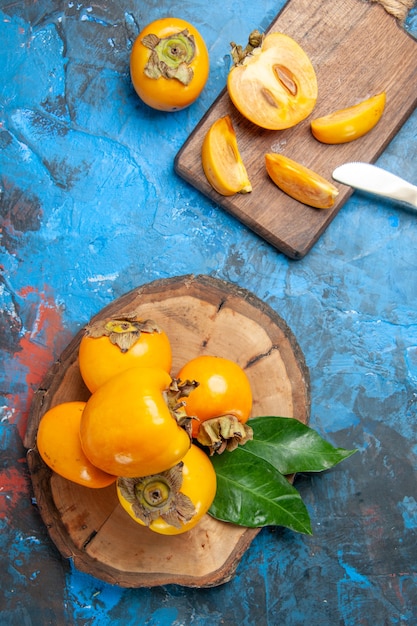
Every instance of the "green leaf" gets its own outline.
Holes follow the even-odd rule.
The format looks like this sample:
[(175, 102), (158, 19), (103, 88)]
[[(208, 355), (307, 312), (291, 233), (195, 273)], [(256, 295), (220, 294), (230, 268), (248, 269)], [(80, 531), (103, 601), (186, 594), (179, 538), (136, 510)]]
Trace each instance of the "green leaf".
[(253, 464), (258, 463), (260, 458), (274, 466), (281, 474), (288, 475), (300, 472), (319, 472), (330, 468), (355, 453), (357, 451), (334, 447), (325, 440), (313, 429), (293, 418), (270, 416), (252, 418), (248, 423), (253, 428), (253, 440), (246, 442), (244, 448), (246, 453), (253, 455)]
[(322, 438), (317, 432), (293, 418), (266, 416), (251, 419), (249, 423), (253, 430), (253, 439), (232, 451), (211, 457), (217, 477), (217, 492), (209, 512), (214, 518), (248, 527), (258, 527), (270, 525), (284, 526), (302, 533), (311, 534), (311, 525), (308, 512), (298, 492), (289, 482), (285, 476), (299, 472), (319, 472), (330, 468), (353, 454), (356, 450), (336, 448)]
[(255, 459), (253, 453), (246, 452), (246, 444), (230, 452), (226, 451), (222, 454), (211, 457), (217, 476), (217, 492), (209, 513), (217, 519), (252, 528), (273, 525), (284, 526), (301, 533), (312, 534), (309, 514), (298, 492), (279, 471), (262, 458)]

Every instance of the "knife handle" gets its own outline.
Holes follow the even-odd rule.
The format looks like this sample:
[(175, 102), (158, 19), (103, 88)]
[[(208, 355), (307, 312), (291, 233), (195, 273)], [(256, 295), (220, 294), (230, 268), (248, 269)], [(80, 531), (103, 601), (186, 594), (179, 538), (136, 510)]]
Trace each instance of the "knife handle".
[(400, 201), (417, 208), (417, 187), (397, 175), (390, 172), (370, 163), (352, 162), (338, 166), (333, 172), (333, 179), (341, 183), (348, 185), (360, 190), (383, 197)]
[(391, 181), (393, 185), (392, 190), (387, 191), (384, 195), (390, 198), (404, 202), (416, 208), (417, 208), (417, 187), (406, 181), (400, 177), (389, 172), (386, 172), (387, 179), (387, 183)]

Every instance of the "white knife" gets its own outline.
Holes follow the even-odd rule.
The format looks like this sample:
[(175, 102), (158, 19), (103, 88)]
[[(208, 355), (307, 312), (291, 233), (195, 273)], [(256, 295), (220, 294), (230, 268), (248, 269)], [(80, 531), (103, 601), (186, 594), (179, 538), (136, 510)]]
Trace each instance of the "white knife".
[(417, 187), (398, 176), (390, 172), (372, 164), (363, 162), (352, 162), (343, 164), (335, 169), (332, 175), (334, 180), (341, 183), (363, 191), (403, 202), (417, 208)]

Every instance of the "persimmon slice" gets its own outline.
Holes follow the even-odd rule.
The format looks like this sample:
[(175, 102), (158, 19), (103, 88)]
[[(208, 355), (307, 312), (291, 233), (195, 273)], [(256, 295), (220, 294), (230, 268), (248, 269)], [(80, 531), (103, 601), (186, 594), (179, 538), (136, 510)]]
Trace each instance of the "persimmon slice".
[(229, 196), (239, 193), (248, 193), (252, 191), (252, 187), (250, 182), (238, 148), (237, 140), (233, 125), (230, 116), (227, 115), (216, 120), (209, 129), (203, 141), (202, 148), (202, 164), (204, 172), (208, 181), (215, 190), (220, 194), (225, 196)]
[(381, 92), (354, 105), (331, 113), (325, 116), (315, 119), (311, 121), (311, 130), (314, 137), (319, 141), (326, 144), (337, 144), (346, 143), (358, 139), (366, 134), (378, 123), (382, 116), (385, 107), (386, 99), (386, 92)]
[(255, 124), (265, 129), (280, 130), (295, 126), (311, 113), (317, 101), (318, 89), (315, 70), (307, 54), (297, 42), (287, 35), (275, 32), (265, 36), (259, 35), (259, 45), (254, 47), (255, 38), (244, 50), (232, 43), (232, 53), (235, 63), (228, 75), (227, 87), (230, 98), (241, 114)]
[(326, 209), (332, 207), (339, 192), (335, 186), (317, 173), (295, 161), (283, 155), (273, 153), (265, 154), (265, 163), (267, 171), (273, 182), (283, 191), (290, 196), (302, 203), (315, 208)]

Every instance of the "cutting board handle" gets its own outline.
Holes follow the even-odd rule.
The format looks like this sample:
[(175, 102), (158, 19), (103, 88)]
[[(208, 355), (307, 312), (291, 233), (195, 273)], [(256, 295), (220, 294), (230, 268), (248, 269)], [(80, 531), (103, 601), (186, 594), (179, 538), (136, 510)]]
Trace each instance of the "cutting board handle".
[(392, 15), (402, 23), (406, 18), (410, 9), (415, 5), (415, 0), (370, 0), (372, 1), (382, 5), (382, 6), (388, 13)]

